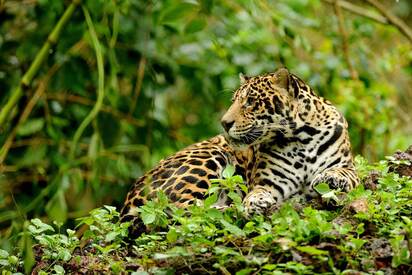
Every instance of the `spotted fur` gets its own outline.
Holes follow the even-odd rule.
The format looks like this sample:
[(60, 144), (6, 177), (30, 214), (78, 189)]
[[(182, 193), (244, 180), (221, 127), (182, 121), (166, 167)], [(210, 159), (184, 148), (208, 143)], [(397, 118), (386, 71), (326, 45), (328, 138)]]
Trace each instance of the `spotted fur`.
[[(157, 190), (163, 190), (170, 200), (180, 207), (185, 207), (204, 198), (209, 187), (211, 179), (220, 178), (223, 170), (228, 164), (234, 165), (238, 174), (242, 175), (249, 189), (243, 201), (246, 215), (249, 216), (255, 213), (264, 214), (270, 209), (276, 208), (286, 199), (298, 193), (315, 194), (314, 187), (321, 182), (328, 182), (331, 188), (348, 191), (359, 183), (353, 164), (346, 120), (330, 102), (316, 95), (311, 88), (295, 75), (289, 73), (287, 69), (281, 69), (276, 72), (254, 77), (241, 76), (242, 85), (234, 92), (233, 102), (221, 121), (225, 130), (224, 134), (188, 147), (161, 162), (137, 181), (128, 194), (121, 213), (122, 221), (136, 220), (138, 207), (155, 196)], [(227, 203), (223, 201), (219, 205)]]

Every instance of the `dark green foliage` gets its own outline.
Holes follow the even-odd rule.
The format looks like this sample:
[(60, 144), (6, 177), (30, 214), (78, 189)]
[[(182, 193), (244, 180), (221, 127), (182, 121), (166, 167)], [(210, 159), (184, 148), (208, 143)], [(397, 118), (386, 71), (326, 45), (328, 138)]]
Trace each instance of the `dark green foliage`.
[[(235, 200), (232, 206), (222, 212), (212, 208), (210, 199), (202, 206), (193, 206), (187, 211), (169, 205), (165, 195), (161, 193), (152, 201), (140, 209), (141, 216), (146, 225), (152, 227), (152, 233), (147, 233), (134, 240), (128, 240), (132, 245), (126, 245), (128, 224), (117, 223), (118, 214), (113, 207), (107, 206), (92, 211), (89, 216), (80, 219), (79, 227), (87, 225), (80, 241), (71, 229), (65, 234), (55, 234), (55, 229), (37, 219), (32, 220), (28, 228), (36, 244), (37, 270), (50, 271), (61, 267), (68, 271), (74, 271), (82, 269), (98, 272), (111, 271), (117, 273), (123, 271), (144, 270), (149, 273), (174, 272), (180, 273), (184, 272), (195, 273), (208, 271), (214, 273), (249, 274), (257, 271), (263, 274), (291, 272), (301, 274), (353, 272), (363, 272), (372, 273), (381, 270), (398, 273), (408, 273), (412, 267), (410, 246), (412, 229), (412, 196), (412, 179), (388, 172), (387, 162), (383, 161), (373, 166), (367, 164), (365, 160), (357, 157), (359, 170), (368, 173), (372, 171), (381, 173), (374, 191), (361, 186), (336, 201), (341, 206), (330, 211), (315, 200), (303, 203), (301, 199), (294, 199), (286, 203), (268, 219), (258, 215), (248, 222), (238, 210), (240, 204)], [(22, 267), (22, 259), (15, 256), (11, 256), (5, 251), (0, 251), (1, 258), (0, 265), (7, 270), (15, 271)], [(235, 191), (228, 186), (238, 178), (226, 169), (227, 179), (222, 183), (229, 192)]]

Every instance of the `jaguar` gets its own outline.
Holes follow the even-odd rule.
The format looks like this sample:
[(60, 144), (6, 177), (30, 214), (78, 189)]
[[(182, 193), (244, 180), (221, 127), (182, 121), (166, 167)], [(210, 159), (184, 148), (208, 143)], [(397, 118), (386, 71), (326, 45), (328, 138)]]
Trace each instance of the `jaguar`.
[[(298, 194), (304, 194), (309, 197), (317, 196), (315, 186), (323, 182), (328, 183), (331, 189), (337, 189), (347, 192), (360, 183), (354, 167), (348, 131), (348, 124), (342, 114), (327, 100), (315, 94), (311, 87), (298, 77), (285, 68), (280, 68), (275, 72), (251, 77), (240, 75), (240, 87), (234, 91), (231, 105), (220, 121), (225, 133), (192, 145), (163, 160), (156, 166), (136, 181), (127, 195), (121, 214), (121, 221), (133, 221), (136, 227), (140, 227), (137, 208), (156, 196), (158, 190), (162, 190), (173, 204), (184, 208), (204, 199), (211, 184), (211, 179), (222, 178), (222, 173), (226, 166), (233, 165), (236, 169), (236, 173), (242, 176), (248, 189), (243, 199), (245, 216), (250, 217), (254, 214), (267, 214), (270, 209), (275, 209), (287, 199)], [(223, 207), (229, 202), (223, 197), (216, 203), (216, 207)], [(143, 228), (134, 228), (141, 233)]]

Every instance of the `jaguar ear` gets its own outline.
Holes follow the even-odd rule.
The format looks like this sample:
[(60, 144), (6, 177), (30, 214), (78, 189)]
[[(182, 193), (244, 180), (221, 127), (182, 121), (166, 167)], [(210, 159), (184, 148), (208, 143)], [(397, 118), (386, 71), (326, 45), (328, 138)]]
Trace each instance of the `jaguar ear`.
[(280, 68), (275, 72), (273, 76), (275, 84), (280, 87), (285, 89), (286, 90), (290, 89), (289, 88), (290, 73), (289, 73), (288, 69), (284, 68)]
[(239, 73), (239, 75), (240, 83), (243, 84), (249, 80), (250, 78), (250, 77), (243, 74), (244, 73)]
[(273, 74), (274, 82), (277, 86), (286, 90), (290, 97), (294, 98), (298, 98), (299, 91), (299, 87), (297, 86), (295, 78), (290, 73), (287, 68), (280, 68)]

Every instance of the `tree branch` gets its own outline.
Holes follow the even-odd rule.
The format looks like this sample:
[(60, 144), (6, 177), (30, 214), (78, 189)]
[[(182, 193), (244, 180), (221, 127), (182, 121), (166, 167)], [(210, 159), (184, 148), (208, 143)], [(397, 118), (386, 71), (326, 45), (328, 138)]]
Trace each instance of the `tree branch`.
[(382, 24), (389, 24), (388, 20), (384, 17), (378, 14), (376, 14), (367, 9), (353, 4), (347, 1), (343, 0), (337, 0), (339, 1), (331, 0), (322, 0), (332, 5), (334, 5), (336, 1), (338, 5), (342, 8), (348, 11), (361, 16), (372, 20)]
[(389, 9), (379, 2), (375, 0), (366, 0), (369, 4), (376, 8), (388, 21), (388, 23), (394, 26), (403, 34), (407, 37), (411, 43), (412, 41), (412, 29), (409, 28), (401, 19), (390, 12)]

